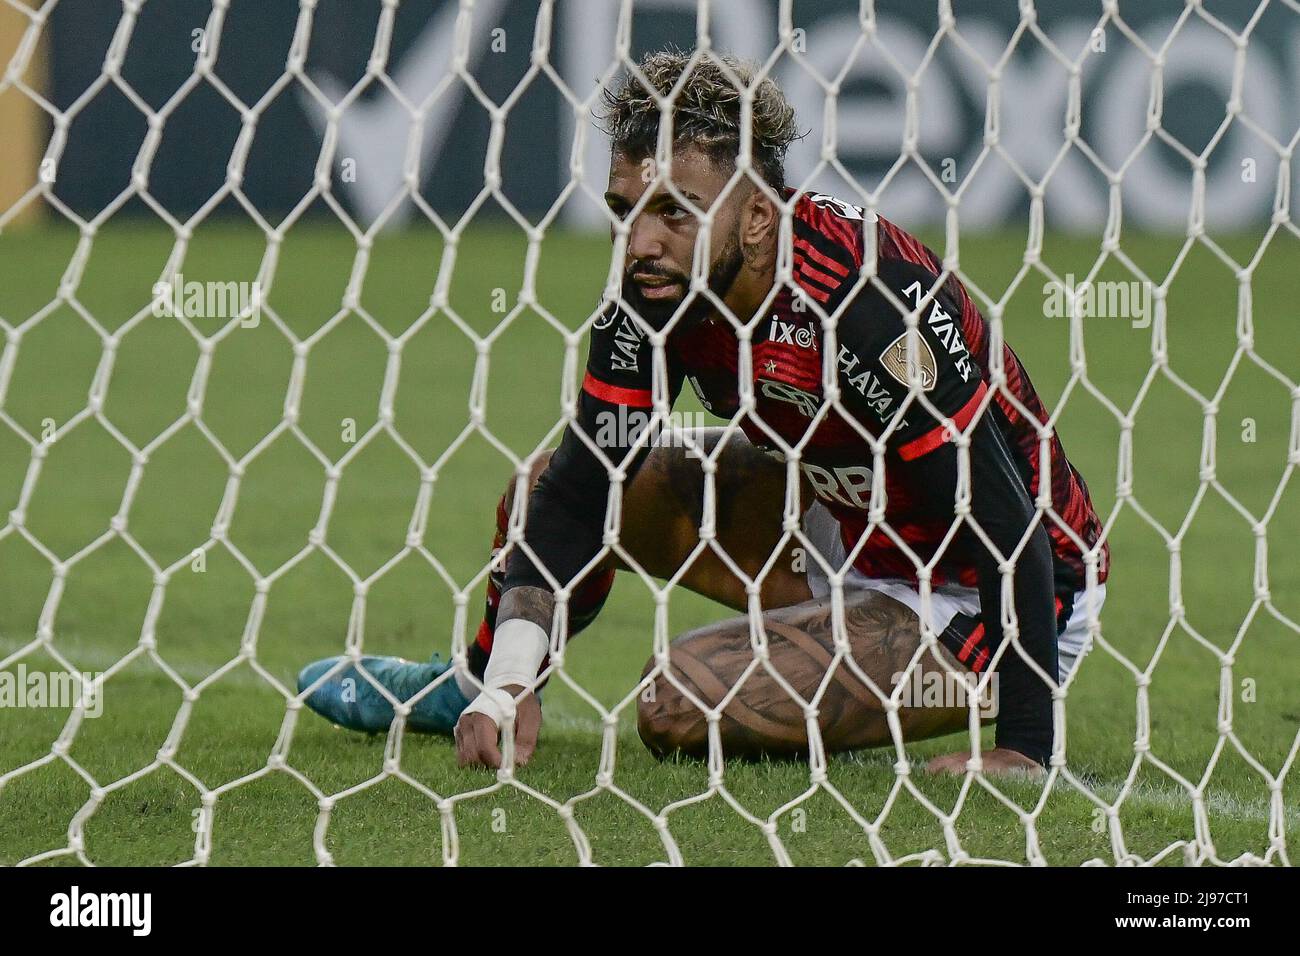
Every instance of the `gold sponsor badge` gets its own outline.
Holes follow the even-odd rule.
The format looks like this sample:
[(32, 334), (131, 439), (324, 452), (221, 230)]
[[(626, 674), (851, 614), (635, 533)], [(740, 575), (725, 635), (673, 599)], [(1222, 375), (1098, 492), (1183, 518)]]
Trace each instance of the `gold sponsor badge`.
[[(908, 385), (907, 332), (904, 332), (885, 348), (880, 360), (885, 370), (900, 383)], [(916, 339), (916, 354), (922, 388), (926, 392), (932, 391), (937, 382), (937, 364), (934, 354), (929, 345), (918, 332)]]

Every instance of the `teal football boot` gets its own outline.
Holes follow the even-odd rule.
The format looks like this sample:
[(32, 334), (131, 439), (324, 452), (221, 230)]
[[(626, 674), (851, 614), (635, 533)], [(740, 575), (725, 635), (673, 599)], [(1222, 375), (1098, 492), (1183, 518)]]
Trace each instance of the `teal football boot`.
[[(357, 665), (347, 664), (306, 695), (305, 702), (311, 709), (333, 723), (348, 729), (372, 733), (386, 733), (395, 718), (394, 706), (357, 670)], [(363, 656), (360, 661), (366, 672), (398, 701), (406, 702), (452, 668), (452, 663), (442, 661), (436, 654), (430, 662), (414, 662), (395, 657)], [(455, 725), (468, 701), (451, 675), (412, 706), (406, 726), (412, 731), (452, 736)], [(337, 656), (310, 663), (298, 675), (298, 691), (303, 693), (346, 657)]]

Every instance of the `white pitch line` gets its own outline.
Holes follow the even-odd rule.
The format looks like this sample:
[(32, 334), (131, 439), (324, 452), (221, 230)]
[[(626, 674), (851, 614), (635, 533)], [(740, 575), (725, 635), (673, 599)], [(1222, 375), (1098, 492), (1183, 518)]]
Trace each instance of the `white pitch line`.
[[(1203, 797), (1212, 829), (1216, 819), (1227, 818), (1242, 822), (1267, 824), (1270, 818), (1269, 804), (1265, 799), (1247, 800), (1232, 794), (1212, 792)], [(1119, 813), (1130, 804), (1174, 811), (1191, 811), (1192, 799), (1182, 788), (1160, 788), (1147, 784), (1138, 784), (1125, 798)], [(1091, 786), (1095, 793), (1108, 803), (1113, 803), (1122, 789), (1122, 783), (1108, 781)], [(1300, 809), (1283, 807), (1283, 822), (1287, 832), (1300, 827)]]
[[(73, 663), (96, 672), (107, 671), (133, 650), (135, 645), (121, 653), (66, 638), (54, 640), (56, 649)], [(162, 648), (157, 653), (175, 671), (192, 686), (200, 682), (234, 658), (237, 652), (219, 663), (205, 664), (170, 657)], [(243, 687), (263, 687), (275, 691), (263, 678), (244, 665), (223, 676), (217, 683)], [(0, 635), (0, 658), (6, 657), (28, 645), (30, 641)], [(169, 684), (173, 683), (168, 675), (161, 671), (149, 656), (145, 655), (132, 663), (131, 667), (149, 669), (156, 676)], [(48, 655), (43, 647), (37, 647), (19, 662)], [(138, 672), (130, 676), (139, 676)]]

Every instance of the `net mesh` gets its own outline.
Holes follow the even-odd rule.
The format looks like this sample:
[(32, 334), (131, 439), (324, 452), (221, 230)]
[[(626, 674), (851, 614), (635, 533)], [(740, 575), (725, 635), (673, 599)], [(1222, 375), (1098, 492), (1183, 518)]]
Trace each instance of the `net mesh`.
[[(1109, 208), (1100, 250), (1079, 291), (1116, 261), (1153, 290), (1149, 371), (1132, 404), (1119, 404), (1092, 381), (1075, 294), (1068, 296), (1071, 372), (1065, 394), (1088, 393), (1108, 411), (1118, 429), (1117, 486), (1107, 526), (1132, 511), (1161, 536), (1171, 556), (1167, 625), (1151, 660), (1135, 659), (1107, 637), (1095, 608), (1087, 608), (1089, 641), (1131, 675), (1136, 731), (1128, 773), (1108, 790), (1073, 767), (1061, 732), (1041, 797), (1027, 809), (973, 765), (957, 802), (945, 808), (916, 782), (897, 718), (902, 688), (877, 687), (854, 663), (840, 617), (834, 666), (849, 669), (881, 699), (895, 737), (895, 782), (877, 812), (865, 812), (860, 796), (835, 782), (817, 731), (817, 696), (804, 700), (771, 666), (758, 595), (763, 580), (749, 576), (717, 543), (714, 460), (702, 455), (707, 488), (697, 553), (711, 549), (749, 589), (754, 671), (765, 668), (799, 702), (812, 743), (806, 790), (765, 816), (732, 793), (717, 729), (723, 705), (707, 709), (712, 743), (706, 788), (678, 802), (649, 806), (621, 784), (616, 757), (627, 744), (618, 731), (656, 675), (668, 677), (669, 609), (676, 582), (652, 579), (618, 540), (625, 462), (607, 461), (613, 483), (604, 544), (632, 568), (654, 599), (653, 648), (659, 666), (611, 707), (574, 677), (566, 636), (567, 582), (555, 581), (559, 605), (548, 675), (586, 702), (600, 721), (600, 763), (589, 790), (563, 799), (543, 791), (515, 770), (507, 732), (504, 769), (477, 788), (439, 793), (403, 768), (406, 704), (389, 734), (380, 772), (353, 787), (328, 793), (293, 761), (292, 747), (304, 719), (302, 695), (259, 660), (259, 639), (269, 596), (279, 581), (309, 554), (326, 555), (351, 580), (352, 610), (342, 653), (358, 658), (367, 647), (367, 600), (378, 581), (412, 554), (433, 568), (453, 598), (452, 653), (462, 665), (472, 636), (474, 593), (487, 581), (489, 563), (470, 578), (453, 573), (430, 545), (429, 514), (439, 473), (464, 443), (479, 438), (492, 446), (523, 481), (531, 463), (493, 433), (487, 413), (490, 364), (497, 341), (526, 311), (541, 317), (564, 342), (561, 416), (533, 454), (547, 447), (573, 419), (584, 338), (597, 314), (572, 330), (536, 294), (542, 242), (574, 190), (602, 206), (603, 184), (584, 163), (599, 88), (637, 67), (631, 42), (632, 2), (623, 0), (615, 44), (598, 86), (579, 90), (553, 66), (553, 2), (542, 0), (537, 9), (529, 69), (508, 98), (490, 99), (471, 71), (475, 0), (461, 0), (455, 20), (450, 70), (416, 99), (394, 79), (393, 32), (398, 2), (383, 2), (365, 74), (353, 87), (327, 95), (305, 67), (318, 4), (301, 0), (283, 73), (255, 102), (241, 99), (218, 73), (229, 1), (214, 1), (188, 79), (158, 108), (137, 94), (121, 70), (145, 3), (126, 0), (98, 76), (71, 104), (58, 109), (27, 74), (58, 0), (37, 7), (5, 0), (26, 23), (0, 87), (28, 98), (48, 117), (52, 129), (37, 181), (0, 216), (0, 229), (11, 229), (38, 203), (77, 229), (78, 240), (53, 300), (29, 317), (1, 317), (0, 421), (30, 452), (15, 504), (0, 524), (0, 539), (21, 538), (49, 564), (49, 587), (34, 636), (0, 650), (0, 670), (46, 655), (82, 681), (60, 638), (60, 606), (67, 582), (92, 555), (118, 541), (130, 548), (154, 579), (137, 643), (92, 680), (47, 753), (0, 771), (0, 790), (53, 762), (69, 766), (89, 791), (60, 845), (20, 860), (29, 865), (68, 856), (91, 864), (85, 828), (113, 793), (165, 770), (187, 781), (199, 799), (192, 864), (206, 864), (222, 835), (213, 813), (222, 800), (270, 775), (288, 775), (317, 802), (314, 855), (331, 864), (331, 820), (339, 806), (393, 778), (422, 795), (440, 819), (444, 862), (459, 860), (458, 807), (509, 787), (544, 806), (564, 823), (580, 863), (593, 862), (593, 849), (577, 813), (584, 802), (608, 794), (651, 824), (670, 864), (683, 862), (673, 824), (690, 805), (718, 798), (764, 837), (775, 862), (792, 861), (778, 822), (820, 793), (829, 796), (867, 836), (875, 863), (984, 862), (965, 851), (956, 824), (972, 792), (983, 791), (1005, 806), (1024, 830), (1025, 863), (1052, 862), (1035, 827), (1053, 789), (1075, 790), (1094, 805), (1109, 834), (1110, 854), (1091, 863), (1288, 863), (1285, 786), (1300, 746), (1300, 734), (1279, 767), (1261, 764), (1234, 728), (1235, 660), (1253, 617), (1268, 614), (1295, 636), (1300, 629), (1274, 602), (1268, 571), (1270, 521), (1300, 455), (1300, 387), (1255, 348), (1251, 277), (1259, 256), (1239, 262), (1217, 244), (1205, 229), (1206, 167), (1228, 130), (1245, 126), (1277, 156), (1278, 173), (1270, 223), (1257, 254), (1279, 233), (1300, 234), (1292, 218), (1289, 173), (1300, 131), (1282, 141), (1243, 108), (1242, 85), (1255, 26), (1268, 4), (1235, 30), (1190, 0), (1159, 47), (1129, 25), (1116, 2), (1103, 2), (1094, 30), (1126, 38), (1147, 60), (1146, 132), (1124, 163), (1109, 166), (1080, 135), (1082, 73), (1096, 49), (1062, 50), (1040, 26), (1034, 4), (1025, 0), (1003, 58), (991, 61), (967, 39), (947, 0), (938, 3), (938, 27), (918, 68), (905, 68), (880, 36), (873, 3), (863, 2), (849, 60), (865, 52), (889, 65), (906, 82), (907, 100), (898, 163), (871, 192), (860, 186), (836, 153), (841, 120), (834, 106), (845, 74), (823, 76), (801, 51), (790, 1), (779, 4), (779, 43), (758, 75), (767, 77), (779, 56), (792, 60), (826, 97), (817, 162), (805, 184), (833, 172), (857, 189), (848, 199), (871, 211), (884, 205), (896, 171), (919, 169), (945, 202), (945, 272), (963, 280), (1001, 342), (1003, 307), (1012, 290), (1028, 278), (1065, 282), (1044, 257), (1045, 195), (1059, 165), (1085, 157), (1108, 181)], [(254, 293), (217, 331), (204, 331), (181, 311), (166, 316), (191, 335), (199, 351), (184, 404), (170, 424), (144, 445), (129, 439), (104, 409), (125, 338), (148, 334), (183, 273), (194, 232), (220, 204), (238, 202), (266, 239)], [(981, 69), (987, 88), (983, 145), (975, 165), (996, 159), (1014, 171), (1030, 199), (1023, 264), (1005, 295), (990, 295), (964, 270), (959, 250), (964, 185), (955, 187), (920, 152), (918, 88), (936, 48), (952, 43)], [(1184, 615), (1179, 545), (1203, 496), (1217, 495), (1249, 523), (1255, 537), (1254, 598), (1247, 618), (1226, 648), (1198, 634)], [(94, 421), (130, 456), (129, 479), (108, 527), (78, 550), (59, 554), (28, 526), (27, 508), (45, 477), (50, 450)], [(154, 455), (187, 426), (197, 429), (225, 463), (228, 476), (207, 538), (173, 563), (163, 564), (132, 535), (132, 502)], [(1238, 369), (1250, 364), (1283, 385), (1293, 405), (1285, 468), (1268, 510), (1253, 512), (1216, 477), (1216, 421), (1221, 397)], [(253, 591), (237, 649), (225, 664), (197, 681), (174, 664), (155, 627), (172, 584), (202, 554), (229, 553), (246, 574)], [(388, 350), (374, 418), (344, 455), (334, 456), (300, 426), (307, 373), (319, 342), (347, 315), (366, 321)], [(367, 575), (331, 547), (330, 530), (342, 479), (357, 455), (386, 436), (418, 471), (418, 490), (404, 548)], [(293, 557), (269, 569), (244, 553), (230, 534), (249, 466), (286, 435), (317, 459), (325, 477), (315, 524)], [(153, 761), (118, 779), (97, 778), (72, 752), (104, 683), (144, 660), (178, 687), (183, 699)], [(232, 452), (204, 419), (215, 360), (231, 337), (260, 318), (290, 344), (293, 362), (279, 422), (247, 452)], [(1204, 421), (1199, 494), (1181, 526), (1168, 529), (1134, 494), (1134, 426), (1149, 385), (1159, 378), (1197, 405)], [(205, 693), (244, 666), (284, 700), (283, 722), (264, 766), (228, 780), (204, 780), (187, 768), (184, 751), (191, 714)], [(1220, 260), (1239, 284), (1234, 353), (1216, 393), (1198, 390), (1173, 371), (1168, 356), (1166, 293), (1194, 247)], [(428, 322), (453, 325), (473, 348), (474, 368), (464, 429), (433, 459), (406, 440), (394, 403), (407, 342)], [(1152, 749), (1150, 687), (1164, 645), (1176, 633), (1189, 635), (1212, 656), (1220, 676), (1217, 743), (1200, 779), (1186, 777)], [(214, 89), (238, 114), (242, 125), (221, 184), (197, 213), (180, 220), (151, 194), (150, 173), (170, 117), (200, 85)], [(62, 308), (72, 309), (97, 336), (101, 355), (84, 405), (45, 434), (34, 432), (5, 409), (14, 371), (36, 328)], [(569, 180), (550, 212), (535, 222), (520, 212), (501, 185), (506, 119), (531, 82), (543, 75), (560, 91), (576, 125)], [(55, 187), (71, 124), (106, 86), (120, 91), (148, 121), (129, 182), (113, 202), (88, 220), (60, 199)], [(337, 315), (310, 336), (300, 336), (272, 305), (280, 246), (303, 212), (319, 201), (326, 203), (355, 239), (355, 257)], [(174, 240), (155, 289), (129, 319), (111, 331), (79, 297), (79, 285), (101, 228), (132, 200), (143, 202), (169, 227)], [(276, 225), (242, 191), (243, 173), (265, 110), (290, 85), (310, 95), (324, 120), (315, 177), (301, 205)], [(1184, 244), (1167, 275), (1149, 275), (1123, 249), (1121, 188), (1128, 163), (1153, 138), (1180, 154), (1192, 172)], [(367, 227), (338, 196), (339, 121), (373, 87), (385, 87), (406, 112), (411, 132), (401, 187)], [(437, 284), (424, 314), (399, 335), (372, 318), (362, 303), (373, 243), (398, 208), (412, 203), (446, 242)], [(1206, 25), (1233, 44), (1236, 67), (1222, 125), (1196, 153), (1162, 127), (1162, 78), (1168, 46), (1192, 23)], [(448, 88), (460, 86), (491, 118), (480, 191), (458, 220), (443, 219), (419, 192), (422, 123)], [(485, 335), (453, 307), (450, 289), (461, 239), (489, 200), (506, 213), (528, 240), (523, 279), (514, 307)], [(1004, 146), (1000, 88), (1013, 49), (1032, 43), (1069, 78), (1061, 148), (1038, 176)], [(1254, 852), (1224, 860), (1215, 849), (1205, 788), (1219, 760), (1236, 753), (1267, 789), (1267, 841)], [(1121, 815), (1142, 773), (1154, 770), (1173, 784), (1194, 813), (1194, 833), (1144, 857), (1131, 851)], [(895, 803), (908, 797), (926, 809), (942, 830), (944, 844), (917, 854), (895, 855), (881, 837)], [(797, 538), (828, 576), (839, 609), (848, 568), (827, 565), (801, 530), (797, 495), (787, 499), (783, 543)], [(713, 57), (713, 22), (726, 6), (701, 2), (697, 9), (696, 62)], [(627, 233), (620, 223), (615, 234), (611, 289), (617, 284)], [(1058, 727), (1065, 728), (1072, 679), (1054, 695)], [(969, 524), (969, 477), (963, 477), (954, 521)], [(1039, 521), (1066, 527), (1048, 497), (1039, 496)], [(516, 506), (509, 525), (511, 546), (522, 546), (523, 509)], [(742, 415), (754, 413), (753, 386), (741, 378)], [(878, 494), (870, 511), (874, 528), (890, 531)], [(996, 359), (989, 384), (1014, 402)], [(929, 569), (917, 558), (923, 603), (930, 599)], [(671, 413), (660, 382), (654, 412), (665, 422)], [(1085, 550), (1091, 585), (1096, 583), (1098, 546)], [(831, 380), (822, 414), (842, 409)], [(781, 443), (794, 476), (800, 449)], [(662, 367), (665, 332), (649, 336)], [(778, 283), (793, 282), (788, 257), (779, 264)], [(833, 337), (836, 319), (809, 303)], [(929, 405), (925, 392), (913, 386), (914, 401)], [(1039, 429), (1045, 445), (1056, 419)]]

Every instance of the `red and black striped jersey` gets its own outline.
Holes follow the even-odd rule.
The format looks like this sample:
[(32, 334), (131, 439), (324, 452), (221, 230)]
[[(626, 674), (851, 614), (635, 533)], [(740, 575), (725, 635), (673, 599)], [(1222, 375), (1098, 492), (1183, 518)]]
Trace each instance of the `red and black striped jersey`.
[[(670, 396), (675, 397), (683, 381), (688, 381), (707, 411), (737, 421), (751, 442), (783, 455), (799, 444), (799, 467), (819, 498), (839, 520), (847, 554), (854, 554), (854, 566), (868, 577), (915, 579), (918, 565), (931, 562), (953, 523), (953, 514), (938, 515), (904, 465), (940, 447), (946, 440), (944, 417), (964, 431), (977, 416), (989, 415), (1001, 430), (1030, 497), (1048, 480), (1054, 514), (1043, 519), (1052, 543), (1057, 591), (1072, 592), (1085, 586), (1083, 552), (1095, 548), (1103, 531), (1083, 478), (1071, 464), (1055, 431), (1047, 441), (1047, 474), (1042, 473), (1038, 428), (1050, 415), (1010, 345), (1001, 347), (1006, 386), (990, 389), (990, 330), (965, 288), (922, 243), (888, 220), (824, 194), (803, 194), (792, 208), (790, 242), (781, 259), (791, 272), (766, 313), (751, 323), (752, 359), (746, 372), (736, 326), (720, 316), (670, 333), (663, 350)], [(644, 326), (613, 306), (595, 322), (583, 390), (593, 399), (634, 410), (650, 409), (654, 357)], [(975, 564), (958, 548), (949, 547), (934, 567), (931, 582), (976, 586)], [(883, 466), (883, 484), (883, 524), (870, 520), (875, 472)], [(1099, 550), (1099, 580), (1107, 577), (1109, 557), (1105, 543)], [(917, 314), (916, 332), (909, 332), (904, 315)], [(864, 266), (868, 254), (876, 257), (874, 278)]]

